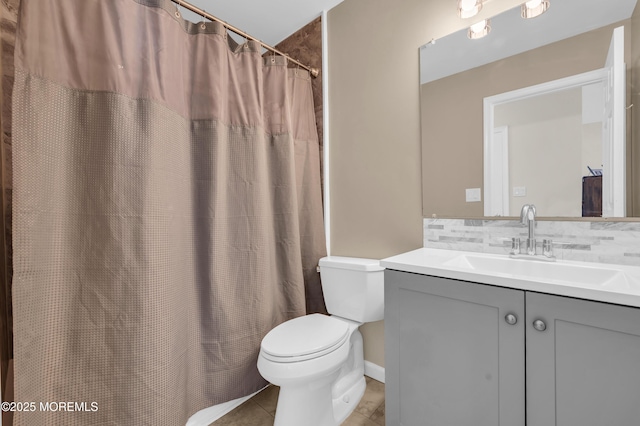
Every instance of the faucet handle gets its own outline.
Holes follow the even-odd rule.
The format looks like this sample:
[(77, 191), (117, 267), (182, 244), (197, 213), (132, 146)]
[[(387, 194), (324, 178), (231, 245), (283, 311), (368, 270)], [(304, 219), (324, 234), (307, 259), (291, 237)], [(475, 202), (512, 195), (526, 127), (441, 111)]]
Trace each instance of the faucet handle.
[(553, 250), (553, 243), (551, 239), (544, 239), (543, 242), (543, 255), (550, 258), (554, 257)]
[(513, 237), (511, 240), (511, 249), (510, 253), (511, 255), (515, 255), (520, 254), (520, 238), (518, 237)]

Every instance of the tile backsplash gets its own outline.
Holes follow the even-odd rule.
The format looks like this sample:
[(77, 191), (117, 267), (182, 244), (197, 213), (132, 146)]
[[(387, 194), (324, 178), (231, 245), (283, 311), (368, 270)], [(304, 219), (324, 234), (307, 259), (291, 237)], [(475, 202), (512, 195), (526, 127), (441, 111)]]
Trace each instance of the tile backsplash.
[[(539, 253), (543, 239), (552, 239), (554, 246), (554, 253), (558, 259), (630, 265), (640, 266), (640, 222), (616, 222), (612, 221), (600, 222), (574, 221), (536, 221), (536, 237)], [(509, 254), (512, 237), (520, 237), (523, 245), (529, 229), (516, 220), (484, 220), (427, 218), (423, 220), (424, 234), (424, 247), (455, 250), (501, 254)]]

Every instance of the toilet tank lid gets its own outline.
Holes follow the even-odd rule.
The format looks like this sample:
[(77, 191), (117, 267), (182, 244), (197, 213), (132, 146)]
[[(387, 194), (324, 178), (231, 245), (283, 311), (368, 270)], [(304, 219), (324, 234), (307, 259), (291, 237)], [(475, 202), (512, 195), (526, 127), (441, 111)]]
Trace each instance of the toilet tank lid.
[(327, 267), (352, 270), (365, 271), (381, 271), (386, 269), (380, 265), (380, 261), (375, 259), (361, 258), (337, 256), (328, 256), (320, 259), (319, 264), (320, 267)]

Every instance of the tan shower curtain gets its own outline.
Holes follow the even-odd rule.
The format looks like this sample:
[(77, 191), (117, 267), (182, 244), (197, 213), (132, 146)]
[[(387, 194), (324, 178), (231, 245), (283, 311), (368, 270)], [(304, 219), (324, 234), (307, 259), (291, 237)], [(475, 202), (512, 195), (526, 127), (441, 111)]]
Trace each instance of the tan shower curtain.
[(324, 310), (315, 265), (324, 252), (317, 137), (308, 72), (288, 68), (281, 57), (263, 59), (257, 43), (237, 44), (218, 23), (188, 24), (169, 0), (23, 0), (19, 17), (13, 109), (14, 235), (15, 401), (34, 403), (26, 412), (16, 413), (16, 425), (182, 425), (197, 410), (251, 393), (266, 385), (255, 367), (261, 339), (275, 324), (305, 313), (305, 293), (310, 311)]

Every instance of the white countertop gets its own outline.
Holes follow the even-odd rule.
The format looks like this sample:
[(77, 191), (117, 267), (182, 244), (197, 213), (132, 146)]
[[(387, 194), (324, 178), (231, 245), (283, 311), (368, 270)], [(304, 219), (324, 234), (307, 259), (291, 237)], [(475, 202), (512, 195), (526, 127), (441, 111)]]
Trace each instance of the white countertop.
[(389, 269), (519, 289), (637, 307), (640, 307), (640, 267), (597, 263), (558, 260), (554, 262), (546, 262), (530, 259), (510, 259), (508, 255), (501, 255), (426, 248), (422, 248), (381, 260), (380, 265)]

